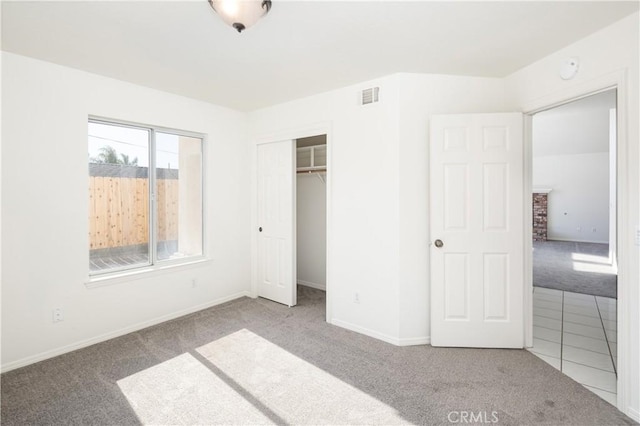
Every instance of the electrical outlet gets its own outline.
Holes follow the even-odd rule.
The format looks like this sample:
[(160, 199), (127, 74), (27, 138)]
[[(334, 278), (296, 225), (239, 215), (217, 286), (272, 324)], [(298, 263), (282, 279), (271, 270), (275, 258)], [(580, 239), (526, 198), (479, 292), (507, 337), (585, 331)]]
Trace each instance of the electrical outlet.
[(592, 232), (595, 232), (593, 233), (597, 232), (597, 228), (593, 227), (595, 228), (592, 228)]
[(581, 231), (581, 227), (579, 226), (575, 229), (580, 232)]
[(62, 320), (64, 319), (63, 314), (61, 308), (54, 308), (53, 311), (52, 319), (53, 323), (64, 321)]
[(354, 295), (354, 303), (359, 304), (360, 302), (360, 298), (359, 293), (356, 292)]
[(197, 281), (194, 277), (191, 281), (191, 286), (192, 288), (196, 288), (197, 286)]

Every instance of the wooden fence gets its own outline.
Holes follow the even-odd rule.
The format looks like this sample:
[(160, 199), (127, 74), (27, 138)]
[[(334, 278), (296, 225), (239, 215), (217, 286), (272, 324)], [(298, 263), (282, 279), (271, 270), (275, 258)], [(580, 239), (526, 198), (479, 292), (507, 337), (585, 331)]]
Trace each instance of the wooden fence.
[[(90, 225), (89, 229), (90, 249), (102, 249), (147, 244), (149, 233), (149, 179), (137, 177), (99, 176), (91, 175), (89, 185), (89, 213)], [(157, 215), (158, 241), (170, 241), (178, 239), (178, 219), (179, 181), (175, 178), (157, 179)]]

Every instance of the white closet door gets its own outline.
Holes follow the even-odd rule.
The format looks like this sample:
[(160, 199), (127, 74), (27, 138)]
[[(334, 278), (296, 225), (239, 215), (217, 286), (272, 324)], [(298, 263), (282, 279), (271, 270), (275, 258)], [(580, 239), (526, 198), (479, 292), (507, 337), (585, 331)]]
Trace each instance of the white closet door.
[(294, 211), (295, 207), (295, 160), (295, 141), (290, 140), (279, 142), (263, 144), (257, 146), (258, 210), (258, 227), (257, 231), (258, 245), (258, 262), (257, 266), (258, 288), (258, 296), (290, 306), (296, 305), (295, 219)]

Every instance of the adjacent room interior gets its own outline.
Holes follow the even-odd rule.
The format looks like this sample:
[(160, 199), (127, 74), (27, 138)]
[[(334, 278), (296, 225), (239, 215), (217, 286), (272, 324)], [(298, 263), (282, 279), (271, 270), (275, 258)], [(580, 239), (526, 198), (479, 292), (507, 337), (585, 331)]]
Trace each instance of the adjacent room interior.
[(617, 305), (616, 221), (617, 217), (616, 152), (616, 90), (613, 89), (579, 99), (536, 114), (533, 118), (532, 146), (533, 150), (533, 331), (534, 345), (530, 350), (544, 360), (610, 402), (616, 401)]

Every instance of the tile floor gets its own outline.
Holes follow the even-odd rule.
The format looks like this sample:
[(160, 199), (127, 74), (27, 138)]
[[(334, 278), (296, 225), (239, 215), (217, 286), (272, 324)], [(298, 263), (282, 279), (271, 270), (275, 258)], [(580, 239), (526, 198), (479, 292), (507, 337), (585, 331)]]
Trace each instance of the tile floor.
[(617, 326), (616, 299), (569, 292), (538, 287), (534, 287), (533, 300), (533, 347), (528, 349), (534, 354), (595, 393), (610, 403), (616, 406), (617, 376), (616, 366), (617, 352)]

